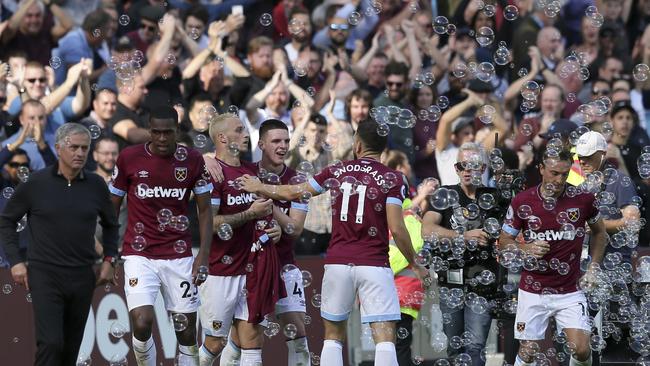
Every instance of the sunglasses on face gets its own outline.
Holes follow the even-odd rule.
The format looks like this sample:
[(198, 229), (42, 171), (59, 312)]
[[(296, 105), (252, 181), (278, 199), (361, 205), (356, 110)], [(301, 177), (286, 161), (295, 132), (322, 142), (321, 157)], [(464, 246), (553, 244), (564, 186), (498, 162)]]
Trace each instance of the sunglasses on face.
[(9, 167), (14, 168), (25, 167), (29, 168), (29, 163), (28, 163), (11, 162), (7, 163)]
[(471, 170), (475, 170), (479, 171), (483, 170), (484, 166), (485, 165), (481, 165), (478, 169), (474, 169), (466, 168), (463, 164), (462, 162), (458, 162), (454, 164), (454, 166), (458, 171), (462, 172), (467, 170), (467, 171)]
[(145, 29), (152, 32), (155, 32), (157, 28), (156, 26), (149, 25), (145, 24), (141, 24), (140, 27), (141, 29)]
[(346, 24), (330, 24), (330, 26), (329, 26), (331, 30), (338, 30), (347, 31), (349, 28), (350, 27)]
[(387, 86), (389, 87), (394, 86), (398, 87), (398, 88), (403, 86), (404, 83), (402, 82), (396, 82), (386, 81)]
[(37, 81), (43, 84), (47, 82), (47, 78), (43, 77), (41, 78), (30, 78), (26, 79), (28, 82), (33, 84), (34, 83)]
[(608, 89), (593, 89), (592, 92), (595, 95), (608, 95), (610, 94), (610, 90)]

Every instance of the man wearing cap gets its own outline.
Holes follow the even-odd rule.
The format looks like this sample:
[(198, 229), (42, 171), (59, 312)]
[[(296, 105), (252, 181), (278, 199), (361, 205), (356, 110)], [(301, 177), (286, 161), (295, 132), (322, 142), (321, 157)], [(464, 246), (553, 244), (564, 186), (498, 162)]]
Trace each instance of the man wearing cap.
[[(610, 235), (618, 232), (625, 228), (628, 224), (639, 220), (640, 216), (639, 208), (633, 204), (632, 198), (638, 195), (628, 176), (620, 170), (614, 169), (612, 165), (607, 163), (606, 155), (608, 148), (606, 140), (600, 132), (590, 131), (580, 136), (576, 145), (576, 149), (583, 175), (588, 176), (597, 172), (602, 172), (604, 176), (597, 191), (610, 193), (602, 197), (611, 196), (614, 200), (601, 199), (599, 206), (607, 231)], [(614, 240), (611, 245), (606, 246), (606, 253), (617, 252), (623, 254), (623, 262), (630, 262), (632, 249), (626, 245), (619, 248)]]

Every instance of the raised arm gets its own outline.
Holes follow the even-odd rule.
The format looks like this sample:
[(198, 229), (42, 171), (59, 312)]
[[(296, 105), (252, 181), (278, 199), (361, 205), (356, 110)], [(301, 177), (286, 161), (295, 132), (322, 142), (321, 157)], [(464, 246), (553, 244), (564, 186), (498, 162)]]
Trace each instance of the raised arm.
[(409, 76), (411, 80), (416, 78), (416, 76), (420, 73), (421, 69), (422, 61), (422, 57), (420, 52), (418, 43), (416, 39), (413, 21), (407, 20), (403, 20), (401, 24), (406, 36), (408, 46), (410, 62), (410, 67)]
[(73, 88), (79, 81), (82, 72), (85, 66), (86, 59), (82, 58), (80, 62), (72, 66), (68, 69), (67, 76), (64, 82), (52, 92), (41, 99), (42, 104), (46, 107), (46, 114), (52, 113), (65, 99), (69, 95)]
[(245, 106), (247, 116), (250, 121), (258, 121), (258, 114), (257, 109), (263, 107), (265, 103), (265, 100), (281, 82), (281, 77), (282, 71), (278, 70), (266, 84), (264, 88), (252, 96)]
[(56, 42), (65, 35), (70, 30), (74, 27), (74, 23), (65, 10), (64, 10), (56, 3), (51, 0), (43, 0), (44, 4), (49, 5), (49, 10), (53, 15), (56, 21), (56, 23), (51, 30), (51, 35)]
[(142, 69), (142, 76), (145, 84), (148, 84), (155, 79), (159, 68), (165, 60), (170, 50), (171, 42), (173, 38), (176, 27), (177, 20), (170, 14), (168, 13), (163, 16), (160, 26), (162, 34), (161, 38), (153, 48), (147, 63)]
[(446, 112), (442, 114), (436, 136), (436, 150), (440, 152), (447, 148), (451, 140), (452, 130), (452, 122), (463, 115), (469, 108), (483, 104), (483, 100), (473, 92), (467, 89), (463, 89), (463, 92), (468, 96), (465, 100), (455, 105)]
[(83, 112), (87, 110), (90, 105), (91, 99), (90, 77), (92, 70), (92, 60), (88, 59), (85, 59), (77, 84), (77, 90), (75, 96), (72, 101), (72, 110), (75, 115), (79, 115)]

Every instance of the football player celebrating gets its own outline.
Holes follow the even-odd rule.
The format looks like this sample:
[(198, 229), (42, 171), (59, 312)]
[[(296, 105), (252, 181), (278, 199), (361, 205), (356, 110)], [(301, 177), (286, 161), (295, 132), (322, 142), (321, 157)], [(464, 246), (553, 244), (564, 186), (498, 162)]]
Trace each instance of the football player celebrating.
[[(585, 285), (593, 281), (595, 268), (602, 261), (607, 241), (605, 225), (594, 202), (596, 197), (591, 193), (567, 193), (566, 181), (573, 162), (571, 154), (566, 151), (551, 153), (547, 150), (539, 167), (542, 183), (516, 195), (510, 205), (499, 241), (500, 250), (513, 250), (516, 245), (515, 238), (522, 232), (525, 243), (518, 246), (527, 254), (526, 262), (536, 267), (522, 269), (518, 295), (518, 303), (515, 321), (515, 338), (519, 339), (521, 345), (515, 362), (516, 366), (533, 365), (535, 349), (539, 350), (539, 341), (543, 340), (551, 317), (555, 318), (558, 332), (565, 332), (568, 342), (575, 345), (570, 362), (572, 366), (591, 366), (590, 334), (591, 329), (586, 298), (578, 283)], [(592, 261), (584, 278), (580, 280), (581, 273), (580, 264), (585, 222), (591, 230), (589, 248)], [(560, 265), (554, 269), (538, 263), (543, 260), (547, 263), (559, 261)]]
[[(224, 365), (241, 357), (241, 365), (261, 363), (262, 329), (263, 320), (275, 303), (272, 297), (260, 300), (258, 291), (270, 288), (272, 283), (255, 288), (249, 281), (263, 281), (266, 275), (260, 265), (252, 265), (251, 261), (259, 264), (271, 254), (277, 256), (274, 248), (270, 248), (264, 253), (259, 252), (270, 240), (277, 241), (280, 237), (280, 227), (268, 228), (268, 217), (273, 213), (273, 201), (269, 199), (258, 199), (252, 194), (241, 190), (238, 181), (240, 177), (258, 172), (256, 165), (240, 160), (240, 154), (248, 148), (249, 134), (239, 118), (229, 114), (221, 114), (212, 119), (209, 129), (211, 138), (215, 145), (217, 161), (221, 168), (224, 179), (216, 184), (212, 193), (213, 221), (214, 234), (209, 264), (209, 275), (204, 286), (200, 288), (201, 304), (201, 324), (206, 337), (200, 351), (200, 366), (212, 365), (215, 358), (221, 356), (220, 364)], [(260, 235), (259, 224), (265, 222), (263, 230), (269, 235)], [(279, 261), (276, 281), (279, 287)], [(227, 340), (232, 326), (234, 336)], [(274, 276), (270, 274), (270, 281), (274, 281)], [(275, 291), (277, 296), (284, 291)]]
[[(205, 279), (212, 235), (210, 196), (212, 185), (201, 154), (197, 151), (176, 144), (178, 115), (174, 107), (160, 106), (152, 111), (149, 122), (150, 142), (127, 147), (120, 153), (113, 174), (113, 181), (109, 187), (115, 209), (118, 213), (123, 199), (127, 195), (128, 218), (122, 253), (124, 259), (125, 291), (133, 332), (132, 342), (137, 364), (141, 366), (156, 366), (156, 350), (151, 333), (154, 317), (154, 306), (158, 292), (162, 293), (167, 311), (172, 312), (180, 354), (178, 360), (179, 365), (198, 365), (198, 350), (196, 340), (196, 311), (199, 305), (198, 287)], [(191, 191), (196, 195), (201, 241), (197, 259), (193, 258), (191, 248), (191, 234), (188, 230), (188, 207)]]
[(318, 195), (329, 188), (334, 198), (332, 204), (333, 234), (328, 248), (322, 287), (321, 315), (324, 319), (325, 337), (320, 364), (331, 366), (343, 366), (342, 348), (345, 338), (346, 322), (358, 295), (361, 305), (361, 318), (363, 323), (370, 323), (376, 345), (375, 365), (397, 365), (395, 347), (395, 322), (400, 319), (399, 302), (388, 259), (388, 229), (392, 233), (397, 245), (422, 280), (428, 277), (427, 270), (415, 263), (415, 255), (402, 215), (402, 201), (407, 193), (399, 174), (383, 165), (379, 161), (381, 153), (386, 147), (387, 137), (377, 133), (379, 125), (371, 119), (360, 122), (355, 135), (353, 150), (357, 159), (326, 168), (304, 184), (275, 186), (261, 183), (257, 178), (249, 176), (242, 179), (242, 186), (246, 191), (270, 197), (276, 200), (292, 200), (311, 195)]

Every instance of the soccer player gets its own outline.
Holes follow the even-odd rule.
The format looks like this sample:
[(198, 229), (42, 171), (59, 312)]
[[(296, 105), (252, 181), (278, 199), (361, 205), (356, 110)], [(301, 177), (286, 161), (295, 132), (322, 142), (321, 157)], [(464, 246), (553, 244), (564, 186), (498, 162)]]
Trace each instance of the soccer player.
[[(201, 154), (197, 151), (176, 144), (177, 132), (177, 112), (173, 107), (161, 106), (152, 111), (149, 122), (150, 142), (125, 148), (118, 157), (110, 189), (114, 206), (118, 213), (125, 194), (127, 198), (128, 217), (122, 255), (124, 259), (125, 290), (133, 331), (133, 348), (137, 364), (141, 366), (156, 366), (156, 349), (151, 334), (154, 317), (154, 306), (158, 292), (162, 293), (167, 310), (173, 313), (180, 354), (178, 360), (179, 365), (198, 365), (198, 348), (196, 342), (196, 312), (199, 305), (198, 288), (207, 273), (199, 273), (200, 267), (207, 267), (212, 235), (210, 196), (212, 185)], [(191, 234), (188, 229), (188, 204), (191, 192), (195, 194), (198, 209), (201, 243), (196, 260), (192, 257), (191, 244)]]
[[(516, 195), (508, 210), (499, 241), (500, 250), (512, 250), (516, 244), (515, 239), (522, 231), (525, 244), (518, 245), (527, 255), (526, 262), (534, 264), (535, 269), (522, 269), (518, 295), (518, 304), (515, 322), (515, 338), (519, 339), (521, 346), (515, 362), (515, 366), (528, 366), (533, 364), (535, 349), (539, 350), (539, 341), (543, 340), (550, 317), (555, 318), (558, 332), (564, 331), (569, 342), (576, 345), (570, 361), (571, 366), (591, 366), (590, 335), (591, 331), (587, 303), (584, 293), (577, 287), (581, 275), (580, 262), (585, 222), (591, 229), (589, 248), (592, 261), (585, 275), (588, 282), (593, 281), (594, 269), (602, 260), (607, 242), (605, 226), (594, 203), (595, 197), (590, 193), (568, 194), (566, 182), (573, 160), (570, 152), (562, 151), (554, 157), (547, 150), (539, 167), (542, 183)], [(536, 265), (541, 260), (548, 262), (559, 261), (560, 265), (556, 269)]]
[[(273, 201), (269, 199), (256, 199), (253, 194), (240, 190), (237, 180), (242, 176), (248, 174), (255, 175), (257, 168), (254, 164), (239, 160), (239, 155), (247, 150), (249, 134), (239, 118), (228, 113), (217, 116), (211, 123), (209, 129), (211, 138), (215, 145), (217, 161), (221, 167), (224, 177), (221, 183), (216, 183), (212, 196), (214, 234), (209, 264), (209, 275), (205, 285), (200, 288), (202, 303), (200, 308), (202, 328), (206, 336), (200, 351), (200, 366), (212, 365), (214, 359), (221, 355), (220, 364), (225, 365), (241, 356), (241, 365), (261, 363), (261, 351), (263, 339), (261, 325), (266, 314), (258, 314), (259, 307), (252, 309), (253, 305), (260, 305), (256, 292), (249, 287), (248, 276), (257, 277), (257, 266), (246, 268), (253, 254), (251, 250), (254, 242), (259, 241), (256, 234), (257, 222), (266, 220), (273, 210)], [(279, 239), (279, 230), (264, 229), (271, 238)], [(236, 336), (227, 342), (231, 326)], [(265, 252), (277, 253), (270, 248)], [(265, 287), (271, 287), (272, 283), (268, 283)], [(279, 285), (279, 267), (277, 277)]]
[(326, 168), (304, 184), (275, 186), (262, 184), (257, 178), (247, 176), (241, 182), (245, 190), (270, 197), (276, 200), (295, 200), (302, 196), (317, 195), (329, 188), (334, 198), (332, 206), (333, 233), (327, 253), (322, 289), (321, 315), (324, 319), (325, 337), (320, 364), (331, 366), (343, 366), (342, 348), (345, 338), (346, 322), (358, 295), (361, 305), (361, 322), (370, 323), (376, 345), (375, 365), (397, 365), (395, 346), (395, 322), (400, 319), (399, 302), (388, 258), (388, 229), (392, 233), (398, 247), (412, 266), (419, 278), (424, 279), (428, 276), (426, 270), (414, 262), (415, 255), (402, 216), (402, 202), (406, 195), (406, 189), (399, 173), (386, 167), (379, 162), (380, 156), (387, 143), (387, 138), (377, 133), (378, 125), (374, 120), (361, 121), (355, 135), (353, 149), (356, 159)]

